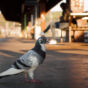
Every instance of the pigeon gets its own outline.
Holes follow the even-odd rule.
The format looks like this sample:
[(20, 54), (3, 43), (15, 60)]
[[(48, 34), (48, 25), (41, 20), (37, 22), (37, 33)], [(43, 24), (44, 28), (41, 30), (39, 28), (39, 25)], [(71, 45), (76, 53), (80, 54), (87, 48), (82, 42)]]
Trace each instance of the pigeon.
[[(37, 70), (38, 65), (39, 67), (41, 63), (42, 64), (46, 56), (46, 50), (45, 45), (48, 41), (48, 38), (46, 37), (42, 34), (42, 36), (37, 39), (34, 47), (27, 52), (15, 61), (8, 70), (5, 71), (0, 73), (0, 79), (5, 77), (18, 74), (23, 72), (24, 73), (24, 77), (26, 82), (33, 82), (31, 83), (41, 82), (41, 81), (34, 78), (34, 72), (36, 68)], [(29, 77), (30, 79), (31, 80), (28, 79)]]

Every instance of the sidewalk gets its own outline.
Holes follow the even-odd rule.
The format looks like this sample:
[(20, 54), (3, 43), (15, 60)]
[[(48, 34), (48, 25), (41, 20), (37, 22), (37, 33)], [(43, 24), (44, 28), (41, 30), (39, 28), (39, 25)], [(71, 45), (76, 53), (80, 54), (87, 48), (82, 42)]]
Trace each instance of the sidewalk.
[[(88, 88), (88, 44), (82, 43), (71, 43), (73, 44), (65, 43), (54, 45), (46, 45), (47, 49), (47, 56), (43, 64), (37, 69), (35, 73), (36, 73), (36, 78), (44, 82), (41, 84), (36, 84), (26, 83), (24, 82), (24, 78), (23, 74), (16, 75), (2, 79), (0, 79), (0, 88)], [(20, 39), (10, 38), (8, 39), (4, 39), (4, 41), (0, 41), (0, 72), (1, 72), (10, 67), (11, 64), (18, 58), (34, 46), (34, 41), (26, 39)]]

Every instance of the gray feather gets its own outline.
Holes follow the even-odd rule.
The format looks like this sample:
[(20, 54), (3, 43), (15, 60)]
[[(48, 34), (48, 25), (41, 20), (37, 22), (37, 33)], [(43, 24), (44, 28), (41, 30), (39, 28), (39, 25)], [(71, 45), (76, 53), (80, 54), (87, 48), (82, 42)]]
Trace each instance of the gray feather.
[[(32, 50), (29, 50), (29, 51), (19, 58), (20, 62), (24, 64), (24, 65), (20, 64), (17, 60), (16, 62), (17, 66), (21, 69), (28, 69), (30, 67), (41, 64), (43, 61), (43, 59), (39, 54)], [(12, 66), (13, 67), (15, 67), (14, 63)], [(27, 66), (24, 66), (25, 64)]]

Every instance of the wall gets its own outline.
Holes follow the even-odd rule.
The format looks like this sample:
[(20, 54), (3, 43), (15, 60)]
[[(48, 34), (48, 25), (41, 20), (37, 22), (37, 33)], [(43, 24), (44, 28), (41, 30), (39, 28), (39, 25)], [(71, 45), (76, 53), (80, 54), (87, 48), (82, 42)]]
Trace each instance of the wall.
[(80, 13), (84, 11), (84, 0), (71, 0), (71, 8), (72, 12), (76, 13)]
[[(84, 0), (71, 0), (71, 3), (70, 4), (72, 13), (83, 13), (84, 11)], [(72, 41), (80, 42), (84, 42), (84, 31), (75, 31), (74, 34), (74, 40)], [(80, 26), (80, 28), (85, 26), (86, 22), (86, 20), (83, 20), (80, 18), (81, 19), (77, 19), (77, 24), (79, 28)]]

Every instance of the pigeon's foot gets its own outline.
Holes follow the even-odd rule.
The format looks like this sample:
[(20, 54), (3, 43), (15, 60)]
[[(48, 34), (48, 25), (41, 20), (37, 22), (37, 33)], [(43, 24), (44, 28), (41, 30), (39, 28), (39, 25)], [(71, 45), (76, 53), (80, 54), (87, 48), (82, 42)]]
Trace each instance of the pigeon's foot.
[(27, 80), (26, 78), (25, 82), (30, 83), (43, 83), (39, 80), (34, 79), (32, 80)]
[(32, 84), (33, 83), (42, 83), (40, 82), (42, 81), (38, 80), (32, 79), (34, 80), (30, 80)]

